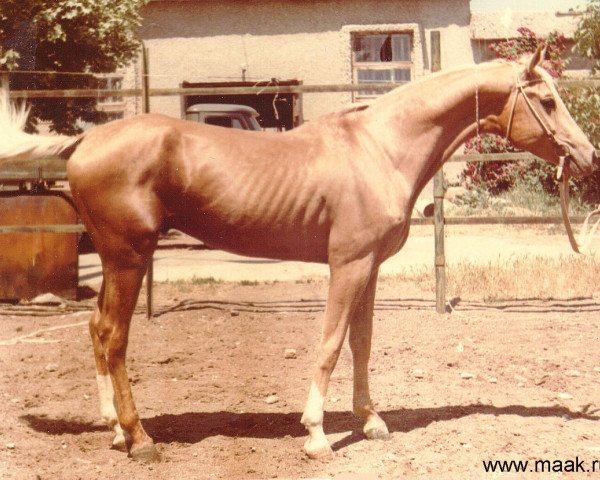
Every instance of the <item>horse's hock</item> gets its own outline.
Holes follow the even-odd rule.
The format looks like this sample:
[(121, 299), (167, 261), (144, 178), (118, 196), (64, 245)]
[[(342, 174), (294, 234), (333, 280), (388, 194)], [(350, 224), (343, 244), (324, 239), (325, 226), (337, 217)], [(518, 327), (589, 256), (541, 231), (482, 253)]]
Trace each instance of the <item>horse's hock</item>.
[[(50, 292), (68, 299), (75, 299), (77, 295), (78, 271), (77, 233), (60, 233), (33, 231), (31, 232), (0, 233), (0, 299), (30, 299), (41, 293)], [(5, 226), (17, 225), (22, 226), (32, 225), (73, 224), (77, 222), (77, 213), (68, 199), (59, 193), (51, 192), (36, 194), (17, 192), (0, 192), (0, 225)]]

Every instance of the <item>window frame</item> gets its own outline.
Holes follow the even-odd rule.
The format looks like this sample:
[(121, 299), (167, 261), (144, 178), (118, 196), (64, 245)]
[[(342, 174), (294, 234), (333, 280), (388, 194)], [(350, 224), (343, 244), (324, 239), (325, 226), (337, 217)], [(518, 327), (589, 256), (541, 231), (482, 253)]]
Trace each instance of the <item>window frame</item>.
[[(109, 97), (102, 97), (97, 99), (97, 110), (105, 112), (120, 112), (125, 110), (125, 97), (116, 94)], [(109, 74), (97, 74), (96, 77), (102, 83), (100, 89), (112, 89), (119, 90), (123, 89), (124, 75), (117, 73), (111, 73)], [(118, 82), (118, 88), (113, 87), (114, 82)]]
[[(415, 74), (415, 35), (412, 29), (392, 29), (388, 30), (374, 30), (352, 31), (350, 35), (351, 51), (352, 83), (359, 85), (358, 76), (358, 72), (366, 70), (379, 70), (392, 71), (396, 69), (408, 70), (410, 74), (410, 80), (397, 82), (392, 80), (388, 82), (382, 82), (382, 84), (388, 83), (391, 85), (399, 86), (414, 80)], [(400, 60), (385, 62), (365, 62), (357, 61), (354, 45), (358, 37), (365, 37), (371, 35), (376, 36), (389, 35), (407, 35), (410, 40), (410, 61)], [(371, 100), (380, 96), (385, 92), (366, 93), (369, 91), (357, 91), (353, 93), (353, 101), (358, 101)]]

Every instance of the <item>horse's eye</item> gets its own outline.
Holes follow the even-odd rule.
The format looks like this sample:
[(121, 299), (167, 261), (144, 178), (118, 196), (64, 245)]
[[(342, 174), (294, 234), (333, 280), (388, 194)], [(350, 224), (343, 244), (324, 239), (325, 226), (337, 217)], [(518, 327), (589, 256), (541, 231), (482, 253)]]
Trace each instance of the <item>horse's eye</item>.
[(546, 97), (541, 100), (541, 103), (545, 110), (549, 113), (555, 109), (556, 107), (556, 103), (553, 97)]

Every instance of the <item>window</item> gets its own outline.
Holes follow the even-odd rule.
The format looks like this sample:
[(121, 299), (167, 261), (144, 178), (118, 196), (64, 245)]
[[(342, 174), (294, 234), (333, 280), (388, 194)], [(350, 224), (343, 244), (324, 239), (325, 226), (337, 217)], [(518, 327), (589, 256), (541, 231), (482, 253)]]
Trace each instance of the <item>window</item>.
[[(105, 111), (120, 111), (124, 109), (125, 104), (124, 97), (117, 95), (99, 98), (97, 104), (98, 110)], [(123, 75), (107, 74), (99, 77), (99, 88), (102, 89), (119, 90), (123, 88)]]
[(230, 116), (220, 115), (214, 115), (212, 116), (206, 116), (205, 123), (212, 125), (220, 126), (229, 128), (244, 129), (242, 124), (239, 119)]
[(107, 117), (107, 122), (124, 118), (124, 111), (111, 111), (113, 112), (108, 112), (106, 113)]
[[(413, 68), (412, 53), (413, 48), (412, 33), (354, 33), (352, 39), (352, 51), (353, 79), (356, 84), (369, 83), (398, 85), (411, 81)], [(371, 98), (384, 93), (370, 90), (362, 90), (356, 93), (355, 98)]]

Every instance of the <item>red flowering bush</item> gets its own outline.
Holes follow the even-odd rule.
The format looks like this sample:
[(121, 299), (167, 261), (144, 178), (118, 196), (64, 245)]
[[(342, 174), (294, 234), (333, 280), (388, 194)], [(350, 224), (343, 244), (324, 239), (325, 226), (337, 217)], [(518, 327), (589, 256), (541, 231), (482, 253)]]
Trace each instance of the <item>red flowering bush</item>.
[(546, 70), (555, 78), (561, 77), (566, 67), (566, 61), (561, 57), (567, 47), (566, 37), (561, 33), (555, 31), (549, 34), (547, 38), (539, 37), (532, 31), (525, 27), (520, 27), (517, 31), (520, 36), (516, 38), (492, 43), (489, 48), (500, 58), (510, 61), (516, 61), (524, 55), (535, 52), (539, 45), (544, 45), (546, 48), (546, 56), (541, 65)]
[[(513, 161), (495, 161), (491, 162), (467, 162), (466, 166), (461, 175), (461, 179), (464, 185), (468, 188), (485, 187), (491, 194), (496, 194), (509, 189), (514, 185), (515, 177), (514, 171), (517, 164)], [(483, 135), (474, 137), (465, 143), (465, 154), (512, 152), (516, 149), (505, 139), (496, 135), (487, 135)]]

